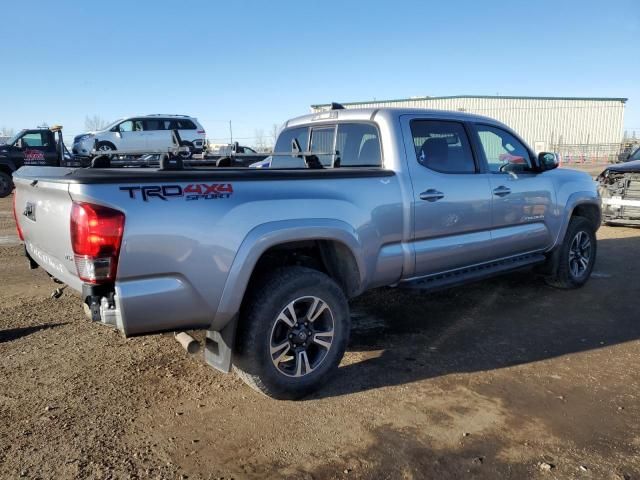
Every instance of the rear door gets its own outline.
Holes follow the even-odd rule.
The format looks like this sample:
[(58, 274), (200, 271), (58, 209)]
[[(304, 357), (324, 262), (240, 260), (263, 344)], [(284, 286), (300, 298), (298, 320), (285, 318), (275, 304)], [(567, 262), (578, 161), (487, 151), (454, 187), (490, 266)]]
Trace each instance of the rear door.
[(166, 151), (172, 144), (171, 139), (172, 131), (164, 126), (169, 126), (169, 122), (163, 119), (147, 119), (143, 121), (144, 133), (145, 131), (146, 146), (149, 151)]
[(533, 168), (533, 154), (525, 144), (512, 133), (495, 125), (476, 123), (473, 127), (476, 141), (490, 178), (492, 203), (492, 240), (495, 247), (504, 256), (526, 253), (547, 248), (553, 241), (548, 223), (553, 220), (554, 213), (551, 209), (555, 199), (553, 183), (546, 174), (536, 172)]
[(491, 198), (488, 174), (481, 172), (473, 151), (466, 126), (461, 122), (407, 115), (401, 117), (409, 170), (413, 186), (414, 246), (416, 259), (415, 276), (421, 276), (438, 273), (491, 260), (496, 255), (491, 247)]

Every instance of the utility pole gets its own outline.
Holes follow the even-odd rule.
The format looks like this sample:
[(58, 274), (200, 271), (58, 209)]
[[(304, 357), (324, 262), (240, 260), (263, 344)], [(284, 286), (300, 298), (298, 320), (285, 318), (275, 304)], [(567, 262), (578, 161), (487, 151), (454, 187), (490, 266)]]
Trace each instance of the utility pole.
[(233, 121), (229, 120), (230, 137), (230, 143), (233, 144), (233, 137), (232, 126), (232, 122)]

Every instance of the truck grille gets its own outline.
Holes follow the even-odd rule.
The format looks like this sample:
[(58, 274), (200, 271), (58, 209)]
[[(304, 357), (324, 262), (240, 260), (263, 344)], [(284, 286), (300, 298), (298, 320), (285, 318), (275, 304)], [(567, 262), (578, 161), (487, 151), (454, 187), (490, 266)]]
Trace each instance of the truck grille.
[[(610, 172), (605, 176), (600, 178), (601, 194), (603, 198), (618, 197), (624, 200), (640, 201), (640, 173), (624, 173)], [(640, 220), (640, 206), (623, 205), (616, 209), (604, 205), (603, 212), (606, 220)]]
[[(640, 179), (629, 179), (627, 183), (627, 187), (625, 192), (622, 199), (635, 200), (640, 200)], [(623, 206), (621, 213), (622, 216), (626, 218), (640, 218), (640, 206)]]

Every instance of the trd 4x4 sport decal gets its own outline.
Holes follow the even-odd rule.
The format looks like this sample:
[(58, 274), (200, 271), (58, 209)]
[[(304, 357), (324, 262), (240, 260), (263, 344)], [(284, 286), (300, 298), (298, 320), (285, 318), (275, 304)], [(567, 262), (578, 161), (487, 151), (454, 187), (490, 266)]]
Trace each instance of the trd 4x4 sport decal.
[(152, 198), (158, 198), (165, 201), (170, 198), (180, 197), (189, 200), (208, 200), (229, 198), (233, 192), (233, 185), (229, 183), (227, 184), (190, 184), (184, 188), (179, 185), (164, 185), (142, 186), (120, 187), (120, 190), (128, 192), (131, 199), (136, 199), (141, 198), (145, 202)]

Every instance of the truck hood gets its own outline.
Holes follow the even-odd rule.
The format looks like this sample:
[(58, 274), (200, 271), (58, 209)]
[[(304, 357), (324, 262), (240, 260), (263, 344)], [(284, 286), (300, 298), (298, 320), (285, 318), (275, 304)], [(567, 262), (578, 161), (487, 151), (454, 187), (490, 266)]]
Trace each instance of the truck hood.
[(9, 145), (5, 143), (4, 144), (0, 144), (0, 156), (3, 156), (8, 154), (12, 149), (13, 148)]
[(605, 171), (607, 170), (611, 172), (640, 172), (640, 160), (636, 160), (632, 161), (619, 164), (615, 164), (607, 167)]

